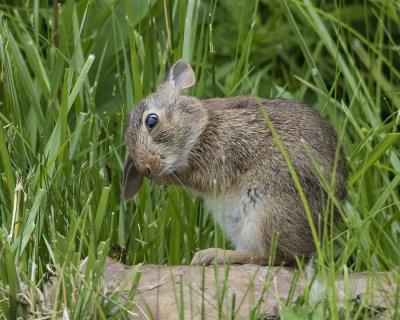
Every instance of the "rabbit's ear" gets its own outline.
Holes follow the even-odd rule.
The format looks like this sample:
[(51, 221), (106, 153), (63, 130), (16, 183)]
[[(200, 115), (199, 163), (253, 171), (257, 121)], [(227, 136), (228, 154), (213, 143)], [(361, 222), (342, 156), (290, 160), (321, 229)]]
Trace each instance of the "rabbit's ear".
[(139, 173), (136, 168), (132, 159), (128, 156), (128, 157), (125, 163), (123, 175), (123, 198), (124, 200), (128, 200), (134, 196), (140, 188), (142, 186), (143, 180), (143, 176), (139, 174)]
[(195, 76), (193, 71), (189, 64), (188, 64), (182, 60), (177, 60), (179, 61), (175, 62), (167, 72), (164, 78), (163, 83), (169, 83), (173, 85), (181, 90), (188, 88), (194, 85), (195, 81)]

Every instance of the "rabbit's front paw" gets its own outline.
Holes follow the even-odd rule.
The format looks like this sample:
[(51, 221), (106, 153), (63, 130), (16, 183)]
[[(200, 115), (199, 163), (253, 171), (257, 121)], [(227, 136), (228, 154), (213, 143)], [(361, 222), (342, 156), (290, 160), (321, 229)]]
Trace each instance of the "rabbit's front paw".
[(210, 248), (208, 249), (207, 249), (196, 252), (191, 262), (191, 265), (203, 265), (203, 264), (207, 266), (212, 264), (215, 262), (221, 265), (224, 261), (224, 250), (216, 248)]

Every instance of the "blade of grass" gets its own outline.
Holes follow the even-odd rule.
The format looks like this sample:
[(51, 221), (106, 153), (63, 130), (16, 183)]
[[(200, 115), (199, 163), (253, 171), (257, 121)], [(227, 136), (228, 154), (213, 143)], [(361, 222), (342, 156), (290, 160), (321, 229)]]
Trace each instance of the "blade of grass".
[[(11, 250), (15, 255), (14, 259), (16, 264), (18, 264), (20, 260), (25, 248), (28, 243), (29, 239), (30, 238), (35, 227), (35, 222), (43, 200), (43, 198), (46, 193), (44, 189), (39, 189), (34, 202), (30, 211), (29, 216), (26, 222), (21, 236), (21, 240), (18, 239), (11, 244)], [(18, 254), (15, 254), (16, 250)]]
[(11, 202), (11, 207), (15, 206), (14, 205), (14, 194), (15, 184), (16, 186), (13, 170), (11, 165), (10, 156), (6, 144), (4, 131), (3, 127), (3, 123), (1, 120), (0, 125), (1, 125), (0, 132), (0, 154), (2, 162), (2, 168), (3, 166), (5, 172), (5, 176), (7, 179), (7, 183), (9, 195)]
[(94, 54), (90, 54), (87, 59), (84, 65), (68, 98), (68, 111), (69, 111), (75, 99), (79, 92), (82, 88), (83, 84), (92, 65), (95, 58)]
[(365, 173), (367, 169), (371, 167), (400, 137), (400, 134), (388, 134), (368, 155), (365, 161), (356, 168), (353, 173), (349, 178), (348, 185), (351, 186)]
[(109, 187), (104, 187), (101, 194), (97, 211), (96, 213), (95, 222), (96, 238), (99, 239), (99, 236), (101, 228), (103, 223), (104, 217), (106, 211), (106, 207), (110, 193), (111, 188)]

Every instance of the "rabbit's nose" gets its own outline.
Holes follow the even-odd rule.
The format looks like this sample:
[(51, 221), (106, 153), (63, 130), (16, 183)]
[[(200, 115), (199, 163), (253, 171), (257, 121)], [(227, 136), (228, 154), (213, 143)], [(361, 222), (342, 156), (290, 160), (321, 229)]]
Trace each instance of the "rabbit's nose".
[(145, 162), (143, 163), (142, 170), (143, 174), (150, 176), (155, 176), (159, 175), (164, 167), (163, 161), (160, 160), (162, 159), (155, 157), (147, 157)]

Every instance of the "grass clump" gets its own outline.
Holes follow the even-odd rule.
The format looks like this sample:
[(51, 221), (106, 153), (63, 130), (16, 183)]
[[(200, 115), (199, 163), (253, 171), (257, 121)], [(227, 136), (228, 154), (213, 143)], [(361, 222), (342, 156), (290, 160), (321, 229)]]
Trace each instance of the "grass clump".
[[(145, 1), (66, 1), (62, 2), (18, 1), (0, 4), (0, 171), (2, 178), (0, 185), (0, 314), (7, 319), (28, 315), (19, 295), (25, 288), (42, 290), (50, 269), (60, 277), (57, 297), (52, 310), (44, 310), (37, 295), (30, 296), (31, 311), (38, 315), (48, 313), (56, 317), (67, 311), (71, 317), (107, 317), (116, 301), (109, 303), (96, 289), (102, 277), (102, 266), (107, 255), (128, 263), (188, 264), (196, 250), (225, 244), (223, 233), (219, 231), (199, 200), (182, 187), (158, 187), (146, 180), (135, 200), (126, 203), (121, 201), (121, 179), (125, 153), (123, 138), (126, 115), (140, 99), (155, 89), (169, 65), (181, 57), (193, 66), (198, 81), (188, 92), (201, 98), (222, 97), (252, 93), (261, 97), (284, 97), (306, 102), (324, 114), (335, 127), (347, 158), (349, 172), (348, 199), (343, 206), (332, 198), (327, 212), (337, 206), (343, 218), (338, 230), (324, 239), (316, 268), (316, 274), (325, 274), (327, 296), (322, 309), (313, 305), (307, 292), (294, 310), (290, 303), (281, 316), (329, 313), (331, 318), (357, 318), (364, 313), (366, 301), (348, 306), (342, 315), (336, 304), (335, 277), (347, 272), (391, 270), (400, 264), (400, 154), (399, 150), (400, 62), (398, 42), (400, 35), (400, 8), (396, 1), (339, 1), (315, 3), (308, 0), (230, 1), (159, 0)], [(78, 282), (80, 260), (88, 256), (85, 281)], [(123, 306), (119, 306), (124, 317), (128, 314)], [(393, 311), (399, 317), (398, 304)]]

